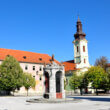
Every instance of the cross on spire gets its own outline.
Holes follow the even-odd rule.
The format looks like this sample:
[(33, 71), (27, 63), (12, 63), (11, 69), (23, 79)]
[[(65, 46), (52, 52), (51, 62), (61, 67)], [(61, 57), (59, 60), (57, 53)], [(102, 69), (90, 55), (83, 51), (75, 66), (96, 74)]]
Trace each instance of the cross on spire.
[(79, 18), (79, 14), (78, 13), (78, 18), (77, 22), (81, 22)]

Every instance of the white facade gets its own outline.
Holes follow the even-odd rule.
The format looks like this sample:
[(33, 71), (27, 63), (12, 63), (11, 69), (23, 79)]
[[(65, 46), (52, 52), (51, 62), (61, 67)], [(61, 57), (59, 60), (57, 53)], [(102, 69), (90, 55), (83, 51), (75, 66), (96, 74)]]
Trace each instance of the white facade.
[[(43, 69), (44, 65), (42, 64), (27, 63), (20, 63), (20, 65), (24, 72), (30, 73), (35, 79), (36, 83), (36, 85), (34, 89), (31, 88), (29, 91), (30, 94), (43, 94), (44, 87), (44, 83), (43, 83), (45, 79), (44, 80), (43, 73)], [(19, 92), (20, 93), (26, 93), (26, 91), (24, 87), (22, 87)]]
[(88, 53), (88, 45), (86, 44), (89, 42), (85, 39), (78, 39), (80, 40), (77, 39), (73, 41), (74, 45), (74, 58), (76, 65), (77, 63), (77, 68), (86, 68), (90, 67)]

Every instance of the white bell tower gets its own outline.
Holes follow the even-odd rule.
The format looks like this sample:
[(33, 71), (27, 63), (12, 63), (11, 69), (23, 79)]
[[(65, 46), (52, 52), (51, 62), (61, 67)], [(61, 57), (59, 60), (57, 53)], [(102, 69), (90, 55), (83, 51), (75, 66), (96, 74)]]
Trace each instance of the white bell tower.
[(77, 31), (74, 35), (75, 40), (73, 41), (74, 45), (74, 60), (77, 65), (77, 68), (86, 68), (90, 67), (89, 61), (88, 58), (88, 45), (87, 47), (88, 42), (85, 37), (86, 35), (86, 34), (82, 32), (82, 24), (78, 16), (77, 26), (76, 24), (77, 30)]

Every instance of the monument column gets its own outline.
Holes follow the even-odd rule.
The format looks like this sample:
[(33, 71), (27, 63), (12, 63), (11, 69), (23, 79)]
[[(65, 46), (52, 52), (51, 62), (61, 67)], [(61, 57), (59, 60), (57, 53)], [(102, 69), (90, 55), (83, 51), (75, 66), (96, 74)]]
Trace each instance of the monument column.
[(62, 94), (62, 98), (65, 98), (65, 94), (64, 85), (64, 77), (65, 79), (64, 71), (62, 71), (61, 83), (62, 85), (61, 86)]
[(55, 99), (56, 97), (56, 83), (55, 76), (55, 72), (52, 68), (50, 71), (50, 80), (49, 81), (50, 85), (49, 86), (50, 90), (49, 97), (51, 99)]
[(64, 70), (64, 66), (60, 64), (57, 64), (54, 60), (54, 54), (52, 57), (51, 63), (52, 62), (51, 64), (47, 65), (45, 65), (44, 70), (45, 73), (46, 71), (49, 75), (49, 79), (48, 77), (49, 83), (49, 89), (48, 94), (45, 90), (44, 96), (47, 96), (45, 98), (53, 99), (60, 98), (65, 98), (64, 83), (64, 77), (65, 71)]

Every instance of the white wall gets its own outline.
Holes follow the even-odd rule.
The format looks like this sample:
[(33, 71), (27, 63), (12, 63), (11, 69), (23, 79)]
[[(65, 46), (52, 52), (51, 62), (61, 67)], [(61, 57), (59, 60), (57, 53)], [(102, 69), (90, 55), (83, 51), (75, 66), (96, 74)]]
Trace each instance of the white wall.
[[(73, 44), (74, 42), (74, 55), (75, 63), (78, 63), (77, 66), (77, 68), (81, 68), (90, 67), (89, 61), (88, 50), (88, 44), (87, 46), (88, 41), (85, 39), (82, 39), (78, 40), (74, 40)], [(85, 52), (83, 52), (83, 46), (85, 46)], [(77, 45), (79, 48), (79, 52), (77, 52)], [(77, 60), (79, 58), (80, 60), (79, 64), (77, 61)], [(86, 61), (86, 63), (84, 63), (84, 58)]]

